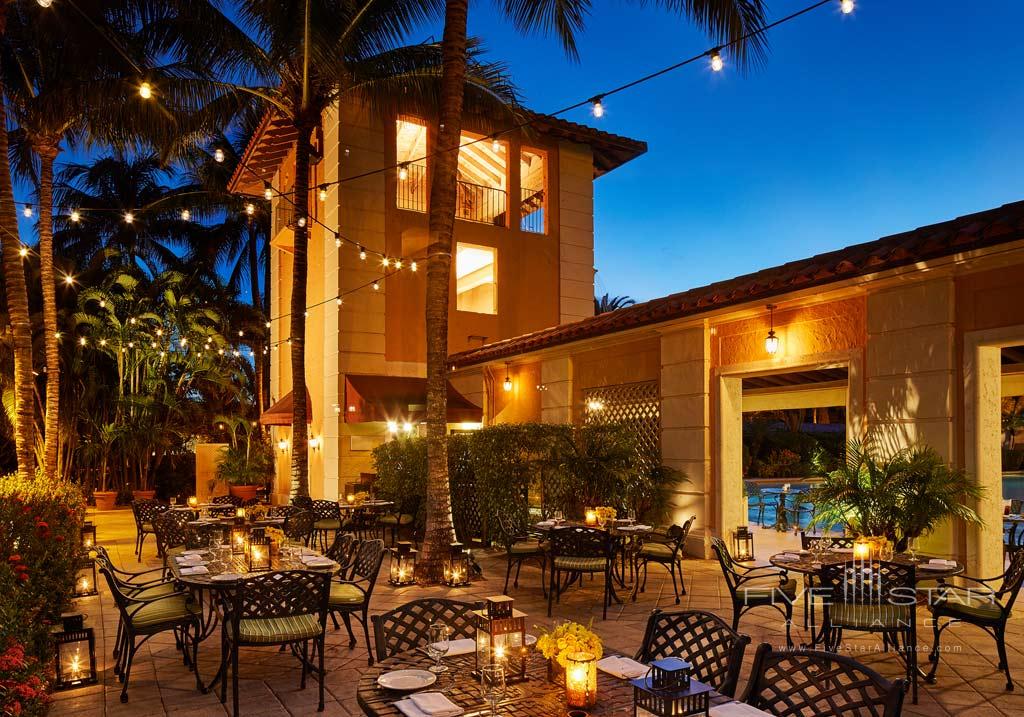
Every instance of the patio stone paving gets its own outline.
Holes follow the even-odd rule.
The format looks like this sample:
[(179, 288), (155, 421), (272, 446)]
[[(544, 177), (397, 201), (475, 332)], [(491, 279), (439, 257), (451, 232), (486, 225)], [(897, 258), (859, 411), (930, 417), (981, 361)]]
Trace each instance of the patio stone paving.
[[(120, 685), (113, 673), (111, 652), (118, 614), (102, 581), (100, 596), (79, 599), (77, 609), (87, 615), (87, 623), (97, 629), (99, 685), (57, 694), (50, 714), (56, 717), (195, 715), (227, 715), (217, 696), (196, 691), (194, 675), (186, 669), (170, 635), (155, 636), (138, 651), (132, 670), (128, 704), (119, 702)], [(945, 651), (936, 686), (921, 683), (919, 705), (905, 704), (905, 715), (968, 715), (975, 717), (1024, 714), (1024, 692), (1005, 692), (993, 641), (974, 627), (952, 628), (943, 635)], [(528, 624), (540, 627), (559, 619), (590, 620), (609, 648), (632, 654), (639, 646), (648, 614), (654, 608), (675, 609), (670, 580), (664, 570), (652, 568), (646, 591), (636, 601), (610, 607), (607, 621), (601, 621), (601, 592), (597, 584), (569, 590), (549, 621), (539, 584), (540, 570), (524, 565), (518, 590), (509, 588), (519, 607), (529, 615)], [(299, 668), (296, 660), (274, 648), (247, 648), (240, 655), (240, 709), (242, 715), (316, 715), (317, 692), (315, 679), (299, 690)], [(337, 632), (329, 622), (326, 654), (326, 715), (362, 715), (354, 697), (359, 675), (367, 668), (365, 645), (350, 649), (344, 627)], [(414, 598), (429, 595), (474, 600), (501, 592), (504, 579), (504, 553), (477, 553), (486, 577), (467, 588), (394, 588), (379, 580), (373, 597), (371, 613), (383, 612)], [(135, 529), (130, 510), (123, 509), (95, 514), (99, 540), (120, 566), (130, 570), (158, 565), (153, 537), (148, 537), (141, 564), (133, 554)], [(685, 561), (687, 593), (680, 608), (706, 609), (731, 621), (731, 601), (716, 562), (692, 559)], [(741, 695), (754, 651), (761, 641), (784, 646), (784, 627), (778, 614), (767, 607), (746, 614), (739, 629), (752, 637), (739, 687)], [(846, 643), (854, 656), (890, 678), (901, 676), (901, 662), (893, 655), (882, 652), (880, 638), (850, 635)], [(1010, 621), (1007, 639), (1009, 660), (1019, 686), (1024, 675), (1024, 620), (1019, 615)], [(219, 664), (219, 641), (213, 637), (200, 645), (200, 670), (207, 680)], [(921, 610), (918, 616), (922, 660), (926, 660), (932, 637), (927, 611)], [(795, 643), (808, 639), (800, 625), (793, 625)], [(794, 614), (802, 617), (802, 605), (796, 604)]]

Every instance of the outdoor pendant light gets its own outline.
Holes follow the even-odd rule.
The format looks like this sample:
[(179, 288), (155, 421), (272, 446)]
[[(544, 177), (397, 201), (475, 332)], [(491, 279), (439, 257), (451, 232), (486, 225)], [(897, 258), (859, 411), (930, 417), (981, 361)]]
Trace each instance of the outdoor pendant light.
[(512, 379), (510, 378), (509, 371), (509, 365), (506, 361), (506, 376), (503, 383), (503, 388), (505, 392), (511, 392), (513, 387)]
[(779, 346), (779, 340), (774, 331), (774, 321), (773, 316), (776, 306), (772, 304), (768, 304), (767, 306), (770, 316), (770, 328), (765, 340), (765, 350), (768, 354), (773, 356), (777, 353)]

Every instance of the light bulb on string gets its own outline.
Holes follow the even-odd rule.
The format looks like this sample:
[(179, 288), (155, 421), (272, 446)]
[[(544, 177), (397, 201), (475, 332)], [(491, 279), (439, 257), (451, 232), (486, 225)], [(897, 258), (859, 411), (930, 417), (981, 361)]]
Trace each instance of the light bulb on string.
[(367, 257), (367, 254), (365, 250), (362, 246), (359, 246), (359, 259), (365, 261)]
[(395, 268), (399, 270), (402, 269), (403, 263), (400, 259), (395, 259), (394, 264)]
[(25, 204), (23, 211), (23, 216), (27, 218), (31, 218), (33, 214), (33, 208), (31, 204)]
[(139, 85), (138, 92), (142, 99), (147, 100), (151, 98), (153, 93), (151, 84), (147, 82), (143, 82)]
[(840, 9), (843, 14), (851, 14), (855, 8), (855, 4), (854, 0), (840, 0)]
[(223, 163), (225, 160), (225, 154), (222, 148), (217, 147), (214, 151), (213, 156), (214, 160), (218, 163)]
[(379, 290), (379, 282), (375, 280), (372, 284), (372, 289), (375, 291)]
[(54, 0), (37, 0), (37, 4), (41, 7), (45, 8), (49, 8), (52, 4)]
[(87, 344), (87, 340), (85, 336), (81, 337), (80, 337), (78, 342), (80, 346), (84, 346)]
[(320, 201), (322, 202), (326, 201), (328, 194), (326, 185), (320, 185), (318, 192), (318, 196)]
[(335, 247), (339, 249), (342, 245), (342, 241), (340, 235), (336, 233), (335, 236)]
[(244, 335), (244, 331), (239, 329), (237, 333), (239, 337), (243, 337)]
[(401, 164), (398, 172), (398, 176), (399, 180), (404, 181), (408, 178), (408, 162)]
[(72, 223), (78, 223), (80, 220), (80, 213), (76, 210), (72, 210), (70, 213), (69, 218)]
[(72, 275), (69, 274), (64, 276), (64, 284), (69, 286), (74, 284), (74, 278)]
[(297, 220), (297, 223), (298, 227), (305, 227), (307, 223), (306, 217), (304, 216), (299, 216)]
[(27, 257), (29, 253), (29, 249), (25, 246), (21, 246), (19, 250), (19, 255), (23, 258)]
[(596, 118), (602, 118), (606, 112), (603, 103), (603, 96), (596, 96), (590, 100), (592, 105), (591, 109), (592, 115)]
[(99, 302), (100, 309), (101, 308), (105, 308), (106, 304), (106, 303), (105, 299), (101, 299)]
[(273, 191), (271, 186), (269, 183), (265, 183), (263, 195), (266, 201), (270, 201), (273, 196)]
[(336, 300), (336, 305), (340, 307), (343, 303), (343, 299), (341, 297), (337, 297)]
[(417, 262), (413, 261), (410, 265), (410, 269), (413, 273), (417, 272), (418, 268)]
[(491, 148), (494, 153), (500, 153), (501, 148), (501, 144), (496, 134), (492, 139)]
[(163, 334), (163, 330), (161, 329), (157, 329), (156, 332), (156, 336), (161, 337)]
[(102, 339), (99, 341), (99, 345), (102, 346), (106, 346), (107, 342), (106, 339)]
[(246, 215), (253, 216), (255, 212), (255, 205), (251, 202), (246, 204), (245, 209)]
[(187, 209), (183, 209), (181, 212), (181, 219), (186, 222), (190, 221), (191, 215), (190, 216), (190, 211)]
[(126, 212), (124, 215), (124, 219), (125, 223), (130, 224), (134, 223), (134, 214), (131, 212)]
[(382, 265), (385, 269), (386, 268), (390, 267), (390, 260), (389, 258), (385, 256), (382, 260)]
[(266, 321), (265, 323), (265, 327), (267, 328), (271, 328), (271, 321)]
[(718, 72), (722, 70), (724, 66), (724, 63), (719, 50), (716, 49), (711, 51), (710, 58), (710, 66), (713, 71)]

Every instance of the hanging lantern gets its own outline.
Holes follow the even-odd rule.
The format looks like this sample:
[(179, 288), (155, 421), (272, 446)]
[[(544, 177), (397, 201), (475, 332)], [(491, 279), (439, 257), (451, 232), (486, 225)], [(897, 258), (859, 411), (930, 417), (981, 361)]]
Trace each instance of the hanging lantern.
[(460, 542), (451, 542), (449, 553), (445, 561), (443, 571), (443, 584), (452, 587), (470, 585), (471, 556)]
[(584, 652), (578, 652), (568, 655), (565, 675), (566, 699), (567, 706), (571, 707), (586, 708), (592, 707), (596, 704), (597, 690), (597, 673), (596, 658), (592, 653)]
[(248, 572), (252, 572), (267, 571), (271, 569), (271, 559), (270, 540), (266, 535), (263, 529), (259, 528), (253, 530), (245, 544), (245, 552), (246, 564)]
[(631, 680), (634, 690), (634, 715), (644, 714), (659, 717), (685, 717), (693, 715), (707, 715), (709, 711), (710, 696), (713, 690), (710, 686), (691, 679), (691, 664), (677, 657), (669, 657), (650, 663), (650, 671), (646, 676)]
[(74, 597), (88, 597), (97, 595), (97, 576), (95, 562), (92, 558), (83, 558), (79, 564), (75, 579), (74, 592)]
[(769, 310), (770, 320), (770, 328), (765, 340), (765, 350), (769, 355), (773, 356), (778, 352), (779, 346), (779, 340), (774, 331), (774, 311), (776, 306), (772, 304), (768, 304), (766, 308)]
[(733, 548), (732, 553), (734, 559), (740, 562), (750, 561), (754, 559), (754, 537), (746, 525), (737, 527), (733, 535)]
[(81, 530), (81, 544), (84, 549), (88, 551), (93, 549), (96, 544), (96, 526), (92, 523), (86, 520)]
[(528, 655), (525, 620), (526, 614), (513, 608), (514, 598), (502, 595), (487, 598), (485, 608), (475, 611), (476, 621), (476, 646), (474, 675), (478, 677), (482, 666), (504, 664), (506, 682), (518, 682), (526, 679), (526, 666)]
[(232, 554), (241, 555), (245, 553), (245, 548), (248, 532), (246, 525), (245, 518), (236, 516), (231, 531), (231, 536), (230, 545), (231, 543)]
[(52, 687), (56, 690), (66, 690), (97, 683), (95, 648), (95, 640), (93, 628), (84, 626), (84, 616), (80, 614), (64, 614), (62, 618), (62, 624), (51, 633), (55, 644), (54, 671), (55, 679)]
[(403, 586), (415, 584), (415, 568), (417, 552), (409, 541), (399, 541), (396, 546), (392, 547), (389, 556), (389, 583), (396, 586)]

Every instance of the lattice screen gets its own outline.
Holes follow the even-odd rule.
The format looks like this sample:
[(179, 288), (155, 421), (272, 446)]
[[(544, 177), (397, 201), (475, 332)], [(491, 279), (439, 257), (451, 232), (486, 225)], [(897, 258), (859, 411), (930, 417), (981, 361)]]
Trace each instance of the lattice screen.
[(587, 424), (621, 424), (631, 427), (636, 433), (641, 454), (655, 460), (660, 460), (660, 404), (658, 381), (643, 382), (606, 386), (588, 389), (583, 392), (584, 421)]

